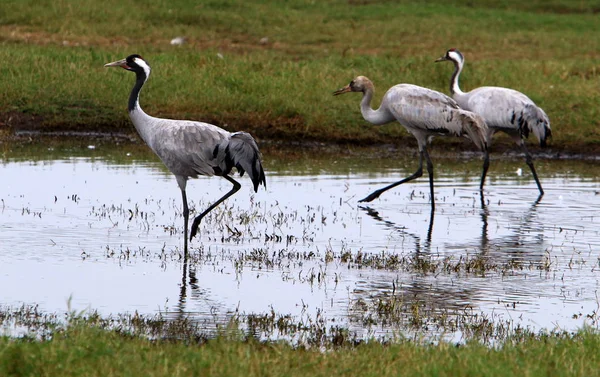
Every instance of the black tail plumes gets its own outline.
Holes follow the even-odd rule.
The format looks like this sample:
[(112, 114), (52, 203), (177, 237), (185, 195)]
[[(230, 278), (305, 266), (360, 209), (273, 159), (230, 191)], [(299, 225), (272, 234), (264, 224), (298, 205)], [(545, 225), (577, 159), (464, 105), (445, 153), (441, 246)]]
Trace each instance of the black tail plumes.
[(261, 161), (261, 156), (257, 145), (251, 134), (244, 132), (237, 132), (232, 134), (229, 144), (227, 145), (226, 152), (227, 165), (236, 168), (242, 176), (246, 171), (253, 183), (255, 193), (258, 189), (258, 187), (261, 183), (266, 189), (266, 181), (264, 172)]
[(544, 130), (543, 134), (540, 138), (539, 143), (540, 141), (540, 146), (543, 148), (547, 146), (547, 139), (552, 137), (552, 133), (550, 128), (548, 124), (544, 122), (543, 126), (543, 130)]

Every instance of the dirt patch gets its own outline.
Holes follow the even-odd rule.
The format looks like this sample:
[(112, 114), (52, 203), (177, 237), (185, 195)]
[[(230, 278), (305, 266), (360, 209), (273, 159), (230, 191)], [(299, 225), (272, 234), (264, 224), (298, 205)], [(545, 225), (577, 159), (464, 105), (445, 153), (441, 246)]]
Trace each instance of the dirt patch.
[[(43, 46), (52, 45), (70, 47), (90, 46), (101, 47), (118, 47), (143, 45), (162, 46), (168, 46), (172, 43), (170, 38), (162, 38), (154, 36), (133, 40), (129, 38), (120, 36), (109, 37), (82, 35), (65, 35), (36, 30), (17, 25), (0, 25), (0, 42), (7, 42), (29, 44)], [(193, 38), (185, 38), (185, 44), (193, 46), (196, 50), (217, 49), (224, 52), (237, 53), (246, 53), (250, 51), (269, 49), (273, 49), (292, 52), (292, 56), (297, 54), (297, 47), (276, 41), (263, 43), (255, 38), (240, 35), (234, 37), (202, 40)], [(308, 48), (306, 49), (320, 51), (319, 47)]]
[(41, 125), (44, 121), (43, 117), (30, 114), (26, 114), (18, 112), (9, 112), (5, 113), (0, 113), (0, 130), (7, 131), (14, 131), (22, 129), (33, 130), (39, 129)]

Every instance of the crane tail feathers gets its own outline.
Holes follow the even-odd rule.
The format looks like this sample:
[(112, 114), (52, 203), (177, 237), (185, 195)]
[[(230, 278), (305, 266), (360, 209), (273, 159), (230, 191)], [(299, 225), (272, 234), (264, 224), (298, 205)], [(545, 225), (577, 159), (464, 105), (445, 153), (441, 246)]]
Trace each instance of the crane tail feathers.
[(483, 118), (477, 114), (468, 112), (465, 117), (463, 123), (463, 133), (476, 145), (479, 150), (484, 151), (487, 149), (487, 126)]
[(523, 111), (521, 112), (519, 120), (519, 129), (521, 133), (521, 136), (526, 138), (532, 132), (538, 140), (540, 145), (542, 148), (546, 146), (547, 139), (552, 136), (550, 125), (550, 120), (544, 110), (532, 104), (525, 107)]
[(547, 116), (543, 111), (544, 110), (539, 109), (543, 116), (538, 117), (537, 121), (532, 128), (533, 133), (539, 141), (541, 148), (547, 147), (546, 146), (547, 139), (552, 137), (552, 134), (549, 120)]
[(231, 137), (226, 149), (226, 155), (229, 162), (228, 165), (235, 166), (242, 177), (246, 171), (253, 183), (254, 191), (257, 192), (258, 188), (261, 183), (266, 189), (266, 180), (262, 164), (260, 151), (253, 137), (249, 134), (245, 132), (235, 132)]

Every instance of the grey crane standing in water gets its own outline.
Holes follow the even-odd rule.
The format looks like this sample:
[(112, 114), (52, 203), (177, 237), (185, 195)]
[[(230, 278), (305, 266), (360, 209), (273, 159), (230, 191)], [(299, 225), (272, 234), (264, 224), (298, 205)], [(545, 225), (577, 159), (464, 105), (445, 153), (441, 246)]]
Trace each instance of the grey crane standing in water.
[(436, 62), (445, 61), (450, 61), (454, 63), (455, 69), (450, 81), (450, 91), (453, 98), (461, 108), (474, 112), (483, 117), (488, 127), (486, 138), (488, 149), (485, 153), (483, 170), (481, 178), (480, 189), (483, 188), (489, 164), (489, 151), (494, 133), (502, 131), (510, 135), (524, 152), (527, 164), (531, 170), (541, 196), (544, 193), (534, 166), (532, 157), (526, 147), (524, 140), (532, 132), (539, 141), (541, 147), (545, 147), (547, 138), (551, 137), (550, 121), (546, 113), (524, 94), (512, 89), (500, 87), (480, 87), (466, 93), (462, 92), (459, 86), (459, 77), (465, 62), (463, 55), (457, 49), (449, 49), (445, 55), (437, 59)]
[(485, 140), (486, 124), (481, 117), (471, 112), (461, 109), (453, 99), (439, 92), (410, 84), (399, 84), (392, 87), (385, 93), (380, 106), (376, 111), (370, 107), (374, 91), (374, 85), (367, 77), (358, 76), (346, 86), (334, 92), (334, 96), (349, 92), (362, 92), (361, 112), (365, 120), (375, 125), (383, 125), (397, 120), (417, 139), (419, 154), (419, 166), (417, 171), (406, 178), (375, 191), (358, 202), (369, 202), (377, 198), (384, 192), (401, 184), (421, 177), (423, 173), (423, 159), (426, 160), (429, 179), (432, 212), (435, 208), (433, 181), (433, 165), (427, 150), (427, 144), (430, 138), (437, 135), (458, 136), (465, 136), (472, 140), (479, 149), (483, 151), (487, 149)]
[(231, 133), (214, 125), (195, 121), (163, 119), (150, 116), (143, 111), (139, 103), (139, 93), (150, 74), (150, 66), (140, 55), (134, 54), (124, 59), (106, 64), (105, 67), (121, 67), (136, 74), (136, 81), (129, 98), (128, 109), (130, 117), (140, 136), (175, 176), (182, 195), (184, 223), (184, 248), (186, 258), (188, 251), (188, 231), (189, 211), (186, 193), (187, 179), (202, 176), (221, 176), (233, 184), (233, 188), (199, 215), (194, 218), (191, 229), (190, 242), (196, 234), (201, 220), (218, 205), (239, 190), (241, 185), (229, 175), (234, 166), (242, 176), (246, 171), (253, 183), (255, 193), (260, 184), (267, 187), (258, 146), (250, 134), (243, 132)]

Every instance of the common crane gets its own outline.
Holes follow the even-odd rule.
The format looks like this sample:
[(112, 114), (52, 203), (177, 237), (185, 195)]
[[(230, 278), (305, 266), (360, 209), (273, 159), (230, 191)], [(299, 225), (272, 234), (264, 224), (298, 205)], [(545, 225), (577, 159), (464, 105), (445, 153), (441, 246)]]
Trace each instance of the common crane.
[(453, 98), (461, 108), (474, 112), (482, 116), (488, 127), (486, 138), (488, 148), (485, 152), (483, 170), (481, 178), (480, 189), (483, 188), (489, 164), (489, 151), (492, 141), (492, 137), (498, 130), (509, 134), (524, 152), (527, 164), (531, 170), (541, 196), (544, 193), (534, 166), (532, 158), (523, 140), (532, 133), (538, 138), (541, 147), (545, 147), (547, 138), (551, 137), (550, 121), (546, 113), (524, 94), (512, 89), (501, 87), (480, 87), (465, 93), (459, 88), (459, 77), (464, 65), (465, 60), (461, 52), (455, 49), (449, 49), (445, 55), (437, 59), (436, 62), (445, 61), (454, 62), (455, 70), (450, 80), (450, 91)]
[(265, 176), (258, 147), (252, 136), (245, 132), (230, 132), (211, 124), (196, 121), (164, 119), (147, 115), (140, 106), (139, 101), (140, 90), (149, 77), (151, 69), (149, 64), (140, 55), (134, 54), (124, 59), (106, 64), (105, 67), (121, 67), (136, 74), (136, 81), (129, 98), (128, 109), (130, 117), (137, 131), (146, 144), (151, 148), (166, 166), (175, 176), (182, 195), (184, 223), (184, 250), (186, 258), (188, 251), (188, 231), (189, 211), (186, 193), (187, 179), (202, 176), (221, 176), (233, 184), (233, 188), (199, 215), (194, 218), (189, 239), (191, 241), (196, 234), (201, 220), (218, 205), (239, 190), (241, 185), (229, 175), (234, 166), (242, 176), (246, 171), (253, 183), (255, 193), (261, 183), (266, 188)]

